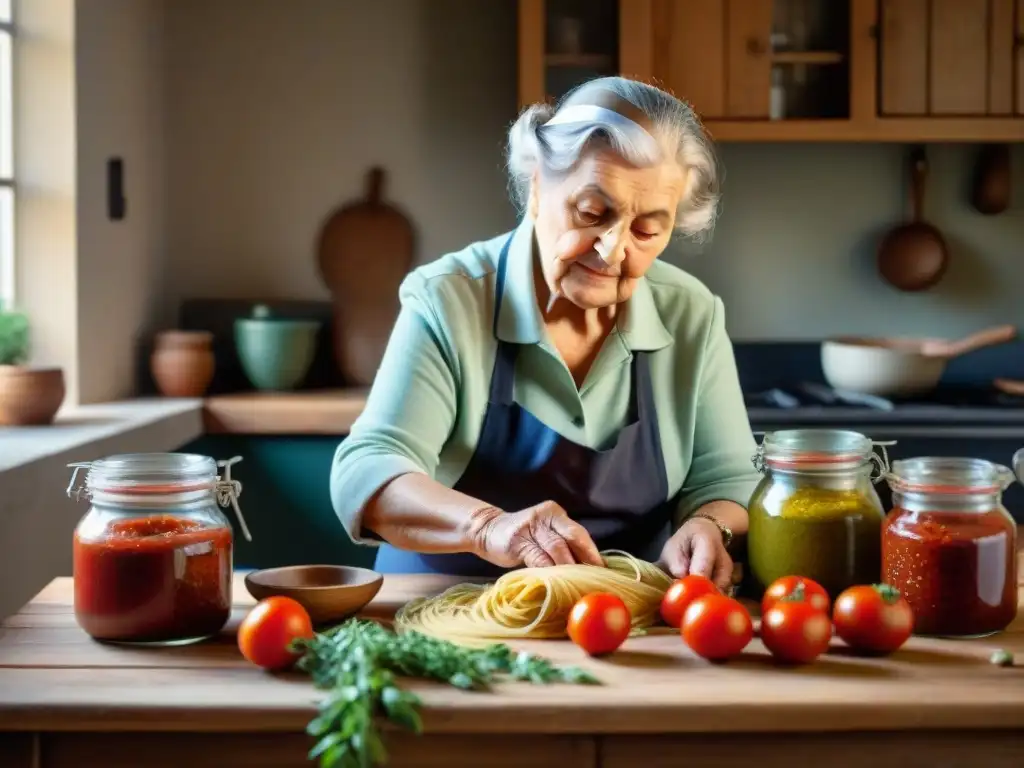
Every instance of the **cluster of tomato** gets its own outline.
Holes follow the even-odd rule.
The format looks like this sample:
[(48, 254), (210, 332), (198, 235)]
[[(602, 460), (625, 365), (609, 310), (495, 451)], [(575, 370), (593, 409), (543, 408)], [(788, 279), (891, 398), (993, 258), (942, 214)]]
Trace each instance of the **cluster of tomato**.
[[(787, 576), (776, 581), (765, 591), (761, 605), (761, 640), (772, 656), (781, 662), (799, 664), (811, 662), (827, 650), (834, 633), (854, 650), (875, 654), (888, 654), (903, 646), (913, 630), (913, 616), (909, 605), (896, 590), (886, 585), (866, 585), (849, 587), (838, 596), (833, 607), (827, 591), (815, 581), (797, 576)], [(754, 624), (750, 613), (741, 602), (720, 592), (710, 580), (697, 574), (675, 580), (665, 594), (659, 611), (665, 623), (680, 630), (683, 640), (698, 655), (708, 660), (724, 661), (741, 653), (754, 637)], [(570, 638), (590, 655), (601, 655), (615, 651), (630, 633), (631, 618), (624, 601), (609, 593), (595, 593), (583, 597), (571, 611), (567, 627)]]

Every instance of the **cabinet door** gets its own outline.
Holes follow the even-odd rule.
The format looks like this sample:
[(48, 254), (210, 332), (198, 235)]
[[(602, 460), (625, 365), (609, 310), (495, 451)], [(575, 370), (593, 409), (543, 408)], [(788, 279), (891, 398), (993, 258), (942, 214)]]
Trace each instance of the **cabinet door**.
[(880, 106), (882, 115), (895, 116), (925, 115), (928, 111), (928, 0), (882, 0), (880, 32)]
[(654, 8), (654, 56), (653, 67), (657, 77), (677, 96), (689, 102), (703, 119), (714, 119), (726, 117), (726, 40), (725, 25), (727, 0), (656, 0)]
[(996, 116), (1012, 115), (1014, 108), (1014, 60), (1016, 43), (1015, 12), (1016, 0), (991, 0), (990, 13), (990, 47), (988, 59), (988, 114)]
[(770, 111), (771, 87), (771, 39), (773, 11), (773, 0), (728, 0), (726, 31), (726, 112), (729, 117), (768, 119)]
[(1015, 50), (1016, 80), (1016, 113), (1024, 116), (1024, 0), (1017, 0), (1016, 7), (1017, 24)]
[(768, 119), (770, 106), (772, 0), (656, 0), (654, 7), (653, 68), (656, 76), (678, 96), (690, 102), (703, 119), (737, 118)]
[(1019, 58), (1014, 62), (1016, 23), (1020, 25), (1020, 14), (1015, 12), (1014, 4), (1024, 5), (1024, 0), (882, 0), (880, 34), (880, 113), (885, 116), (935, 116), (939, 117), (1001, 115), (1012, 114), (1014, 107), (1014, 87), (1020, 88), (1020, 76), (1014, 76), (1014, 67), (1020, 68)]
[(930, 114), (939, 116), (984, 115), (988, 112), (987, 98), (989, 42), (988, 38), (989, 22), (988, 14), (989, 0), (932, 0), (930, 32), (930, 71), (929, 84)]

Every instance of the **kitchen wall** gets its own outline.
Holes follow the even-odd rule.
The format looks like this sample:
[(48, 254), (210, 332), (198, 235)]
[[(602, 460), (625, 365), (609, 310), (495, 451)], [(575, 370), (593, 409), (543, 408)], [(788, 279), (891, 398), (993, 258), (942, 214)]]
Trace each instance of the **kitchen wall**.
[[(162, 0), (76, 0), (77, 159), (79, 390), (82, 402), (101, 402), (133, 395), (136, 351), (140, 338), (168, 321), (169, 309), (161, 296), (164, 271), (164, 100), (163, 15), (165, 5)], [(107, 216), (106, 163), (113, 156), (123, 157), (128, 216), (122, 221), (110, 221)]]
[[(504, 130), (515, 115), (515, 0), (481, 3), (458, 0), (379, 0), (373, 3), (301, 0), (284, 10), (277, 0), (209, 0), (176, 0), (167, 7), (167, 107), (169, 288), (174, 297), (318, 298), (326, 296), (313, 264), (316, 230), (331, 208), (360, 194), (365, 167), (379, 161), (391, 172), (390, 195), (418, 223), (422, 262), (512, 226), (515, 216), (507, 201), (500, 159)], [(710, 247), (675, 249), (666, 257), (695, 273), (726, 299), (730, 330), (738, 339), (802, 339), (843, 332), (962, 334), (988, 323), (1024, 321), (1024, 150), (1014, 150), (1015, 194), (1012, 210), (992, 219), (972, 212), (965, 199), (975, 147), (941, 146), (929, 149), (932, 172), (926, 202), (927, 214), (947, 234), (953, 254), (952, 267), (942, 287), (922, 296), (898, 295), (879, 282), (872, 269), (873, 248), (884, 228), (903, 214), (905, 147), (895, 145), (725, 145), (720, 149), (726, 172), (724, 209)]]

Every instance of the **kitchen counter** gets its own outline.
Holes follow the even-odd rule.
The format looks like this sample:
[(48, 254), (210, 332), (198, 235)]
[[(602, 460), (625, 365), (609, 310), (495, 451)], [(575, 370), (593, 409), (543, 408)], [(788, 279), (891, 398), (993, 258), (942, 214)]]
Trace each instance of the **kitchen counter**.
[(291, 435), (310, 434), (345, 435), (365, 406), (368, 391), (364, 389), (340, 389), (274, 393), (254, 392), (207, 397), (203, 403), (203, 421), (206, 434), (284, 434)]
[(1015, 439), (1024, 441), (1024, 408), (1004, 407), (992, 408), (936, 405), (903, 405), (889, 411), (860, 407), (804, 406), (788, 409), (764, 407), (748, 407), (748, 417), (754, 430), (760, 432), (794, 428), (845, 428), (864, 432), (878, 439), (921, 438)]
[[(833, 768), (975, 765), (997, 768), (1024, 765), (1024, 668), (995, 668), (987, 658), (999, 646), (1024, 656), (1024, 613), (1007, 632), (989, 639), (960, 642), (914, 638), (890, 659), (858, 658), (843, 652), (841, 643), (814, 664), (799, 668), (776, 667), (756, 639), (739, 660), (716, 666), (694, 657), (674, 634), (631, 638), (620, 652), (601, 660), (589, 659), (567, 641), (516, 643), (562, 663), (582, 663), (604, 682), (601, 687), (504, 685), (489, 693), (469, 693), (426, 682), (407, 683), (422, 697), (425, 733), (417, 737), (389, 729), (386, 736), (394, 768), (413, 765), (458, 768), (497, 766), (633, 768), (637, 766), (739, 767), (754, 764), (771, 767), (818, 762), (824, 753)], [(220, 637), (203, 644), (158, 650), (92, 643), (74, 624), (71, 580), (58, 578), (5, 624), (0, 635), (0, 764), (8, 768), (134, 767), (161, 767), (305, 766), (309, 740), (302, 733), (319, 695), (299, 673), (271, 675), (252, 667), (239, 656), (232, 636), (235, 624), (253, 602), (236, 575), (234, 620)], [(365, 615), (385, 619), (410, 598), (439, 591), (454, 581), (444, 576), (389, 576)]]
[[(748, 415), (755, 429), (823, 426), (874, 427), (903, 436), (1024, 438), (1024, 408), (962, 407), (935, 405), (906, 405), (889, 412), (858, 407), (803, 406), (791, 409), (748, 407)], [(206, 434), (295, 435), (345, 435), (364, 408), (368, 392), (364, 389), (339, 389), (277, 393), (254, 392), (207, 397), (203, 402), (203, 422)]]

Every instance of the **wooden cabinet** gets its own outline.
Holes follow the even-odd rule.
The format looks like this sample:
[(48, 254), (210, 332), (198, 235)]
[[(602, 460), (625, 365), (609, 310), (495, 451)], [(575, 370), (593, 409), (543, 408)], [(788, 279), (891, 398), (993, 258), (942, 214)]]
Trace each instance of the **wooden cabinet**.
[(849, 112), (848, 90), (849, 22), (848, 4), (839, 0), (653, 0), (654, 34), (652, 45), (652, 75), (672, 91), (685, 96), (705, 119), (745, 119), (844, 118)]
[(557, 98), (577, 84), (595, 76), (618, 73), (654, 82), (690, 101), (717, 141), (995, 141), (1024, 142), (1024, 0), (520, 0), (520, 103)]
[(1015, 57), (1019, 55), (1016, 21), (1018, 0), (882, 0), (880, 26), (880, 111), (883, 116), (1006, 116), (1020, 111), (1021, 105), (1015, 104)]

